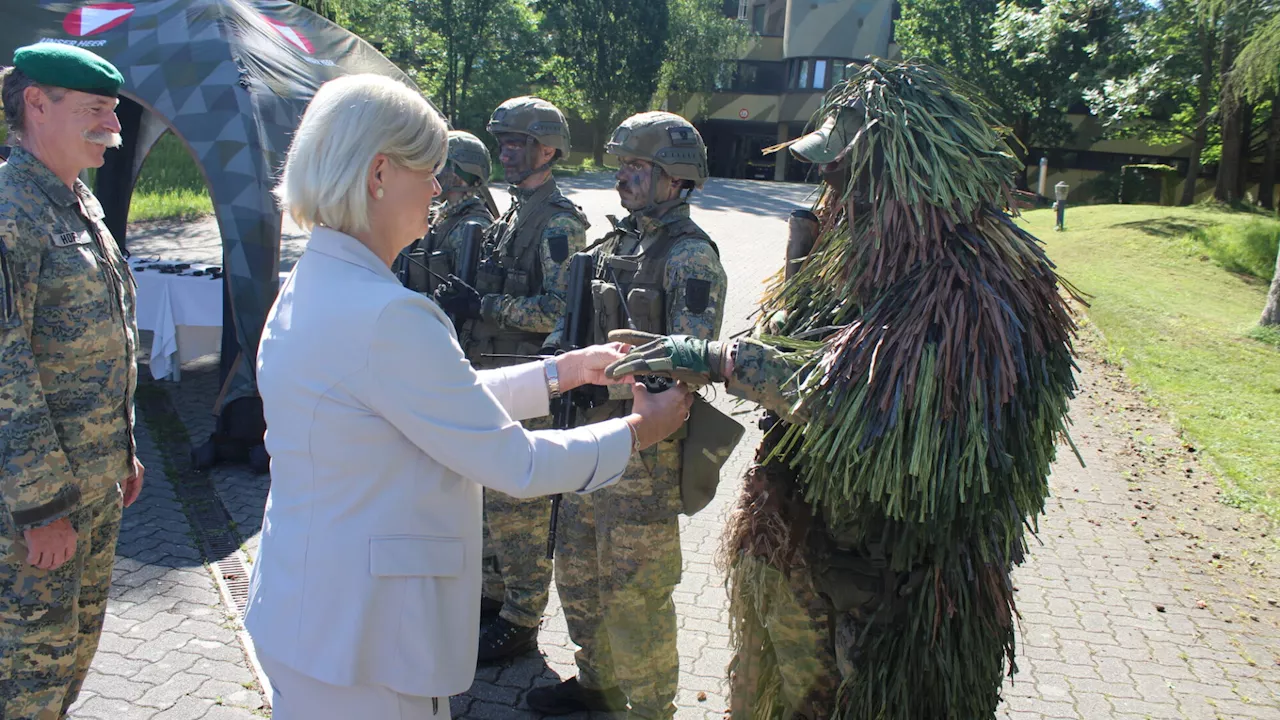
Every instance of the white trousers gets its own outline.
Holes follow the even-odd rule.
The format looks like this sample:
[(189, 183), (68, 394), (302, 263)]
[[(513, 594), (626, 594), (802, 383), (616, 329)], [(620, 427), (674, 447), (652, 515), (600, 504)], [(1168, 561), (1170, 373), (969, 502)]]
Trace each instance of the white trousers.
[(272, 720), (451, 720), (449, 698), (434, 698), (399, 694), (385, 687), (369, 685), (347, 686), (334, 686), (300, 673), (265, 656), (259, 656), (259, 661), (270, 682), (272, 690)]

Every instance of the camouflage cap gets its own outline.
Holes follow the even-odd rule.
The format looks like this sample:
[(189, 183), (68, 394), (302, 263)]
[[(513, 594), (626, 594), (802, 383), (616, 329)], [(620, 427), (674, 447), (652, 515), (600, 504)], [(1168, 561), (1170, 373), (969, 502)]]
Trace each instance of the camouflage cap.
[(489, 150), (481, 140), (471, 133), (460, 130), (451, 130), (448, 135), (448, 152), (446, 166), (477, 177), (479, 186), (487, 185), (491, 171), (491, 156)]
[(805, 161), (818, 164), (832, 163), (842, 153), (852, 140), (856, 132), (853, 123), (854, 113), (841, 112), (837, 115), (829, 116), (819, 128), (799, 138), (789, 146), (793, 154)]
[(610, 155), (638, 157), (655, 163), (672, 177), (691, 181), (700, 189), (709, 175), (706, 145), (695, 127), (679, 115), (660, 111), (652, 111), (635, 114), (622, 122), (604, 148)]
[(59, 43), (43, 42), (18, 48), (14, 54), (14, 66), (33, 81), (40, 84), (109, 97), (118, 97), (119, 89), (125, 80), (119, 70), (112, 64), (98, 55), (84, 48)]
[(542, 144), (560, 150), (566, 157), (570, 152), (570, 131), (564, 115), (558, 108), (549, 102), (540, 98), (529, 96), (522, 96), (507, 100), (494, 111), (486, 127), (487, 131), (496, 136), (505, 133), (515, 133), (531, 136)]

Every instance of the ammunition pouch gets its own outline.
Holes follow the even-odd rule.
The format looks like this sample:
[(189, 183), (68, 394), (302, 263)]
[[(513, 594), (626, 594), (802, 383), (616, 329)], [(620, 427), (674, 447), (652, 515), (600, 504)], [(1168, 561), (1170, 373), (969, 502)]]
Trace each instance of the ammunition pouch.
[(636, 328), (643, 332), (653, 332), (665, 327), (666, 323), (663, 311), (663, 299), (664, 293), (658, 287), (634, 287), (629, 290), (627, 297), (627, 306)]
[(518, 297), (527, 297), (534, 294), (532, 284), (532, 280), (529, 272), (522, 270), (510, 269), (505, 272), (505, 279), (503, 283), (501, 292), (506, 295)]
[(714, 497), (719, 483), (723, 466), (740, 441), (746, 430), (742, 425), (700, 397), (695, 396), (689, 419), (683, 426), (685, 436), (682, 451), (682, 460), (680, 484), (683, 513), (691, 517), (707, 506)]
[(479, 265), (476, 272), (476, 281), (474, 287), (481, 296), (492, 294), (499, 294), (503, 292), (506, 273), (503, 267), (495, 262), (487, 260)]
[(609, 342), (608, 333), (612, 330), (626, 326), (620, 311), (620, 295), (617, 287), (611, 282), (600, 280), (593, 280), (591, 285), (592, 303), (594, 314), (591, 341), (595, 344), (605, 344)]

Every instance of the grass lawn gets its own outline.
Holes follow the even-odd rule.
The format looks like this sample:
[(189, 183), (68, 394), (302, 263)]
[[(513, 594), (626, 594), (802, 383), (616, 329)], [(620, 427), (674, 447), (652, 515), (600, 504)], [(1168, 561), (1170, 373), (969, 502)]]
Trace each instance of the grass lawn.
[(211, 200), (204, 180), (194, 160), (180, 140), (171, 133), (166, 133), (151, 150), (143, 164), (130, 205), (129, 222), (159, 219), (187, 219), (213, 213)]
[(1210, 457), (1226, 475), (1225, 501), (1280, 520), (1280, 350), (1274, 333), (1259, 333), (1254, 329), (1265, 301), (1268, 283), (1254, 277), (1232, 273), (1196, 250), (1192, 237), (1216, 226), (1256, 222), (1260, 215), (1201, 207), (1183, 208), (1125, 205), (1068, 207), (1065, 232), (1054, 232), (1052, 210), (1026, 211), (1021, 222), (1046, 245), (1062, 276), (1093, 297), (1088, 319), (1106, 336), (1108, 356), (1121, 358), (1129, 376), (1161, 407), (1169, 412), (1191, 442)]

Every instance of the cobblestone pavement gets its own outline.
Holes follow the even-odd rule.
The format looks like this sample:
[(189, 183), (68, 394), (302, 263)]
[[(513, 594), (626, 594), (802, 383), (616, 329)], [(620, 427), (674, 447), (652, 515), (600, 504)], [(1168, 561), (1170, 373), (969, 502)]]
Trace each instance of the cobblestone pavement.
[(107, 616), (100, 645), (80, 696), (69, 715), (73, 719), (128, 720), (251, 719), (263, 705), (262, 694), (237, 637), (236, 619), (224, 603), (210, 570), (203, 564), (201, 552), (165, 467), (165, 462), (146, 424), (141, 422), (136, 433), (140, 458), (146, 468), (143, 493), (133, 506), (125, 510), (118, 544)]
[[(1280, 718), (1280, 615), (1271, 586), (1248, 561), (1204, 563), (1196, 511), (1171, 503), (1159, 511), (1181, 517), (1156, 525), (1156, 487), (1184, 490), (1183, 464), (1204, 474), (1193, 458), (1137, 486), (1138, 465), (1124, 452), (1125, 429), (1116, 425), (1112, 394), (1123, 384), (1113, 373), (1087, 357), (1082, 363), (1082, 393), (1073, 408), (1074, 436), (1087, 465), (1085, 469), (1064, 448), (1051, 481), (1054, 489), (1028, 562), (1016, 573), (1021, 620), (1016, 681), (1009, 683), (999, 717), (1010, 720), (1041, 718)], [(148, 490), (128, 517), (102, 651), (73, 717), (220, 717), (245, 716), (262, 702), (236, 639), (234, 617), (224, 612), (210, 572), (202, 566), (184, 517), (156, 459), (148, 461)], [(724, 579), (712, 563), (724, 518), (759, 436), (753, 409), (735, 407), (723, 395), (714, 401), (738, 413), (749, 431), (731, 461), (717, 499), (696, 518), (681, 518), (684, 575), (675, 597), (680, 620), (681, 687), (678, 718), (722, 718), (726, 705), (725, 667), (729, 660)], [(713, 180), (695, 200), (694, 216), (719, 244), (731, 284), (724, 335), (745, 329), (765, 280), (781, 264), (789, 210), (807, 204), (808, 186)], [(540, 653), (505, 666), (479, 669), (472, 690), (452, 701), (454, 715), (465, 718), (533, 718), (522, 702), (529, 688), (574, 675), (572, 646), (554, 593), (540, 634)], [(209, 474), (240, 538), (242, 558), (253, 561), (269, 479), (238, 464), (212, 468)], [(193, 442), (202, 442), (214, 428), (210, 412), (217, 390), (216, 357), (184, 365), (182, 382), (166, 386)], [(218, 262), (216, 234), (207, 224), (177, 231), (153, 231), (132, 237), (130, 249), (171, 259)], [(586, 209), (594, 238), (609, 227), (604, 214), (619, 212), (610, 176), (582, 176), (561, 181), (568, 195)], [(1257, 531), (1245, 517), (1207, 496), (1202, 501), (1236, 528)], [(1173, 431), (1147, 419), (1146, 438), (1179, 450)], [(286, 269), (301, 251), (300, 234), (281, 251)]]

